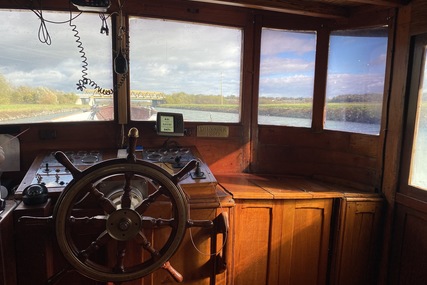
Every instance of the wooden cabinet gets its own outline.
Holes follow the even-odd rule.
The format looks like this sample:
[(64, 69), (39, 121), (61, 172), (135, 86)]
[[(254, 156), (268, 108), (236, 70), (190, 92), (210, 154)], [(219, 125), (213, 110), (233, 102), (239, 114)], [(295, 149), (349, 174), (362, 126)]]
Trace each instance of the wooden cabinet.
[(393, 233), (392, 246), (392, 253), (390, 263), (391, 269), (389, 279), (387, 284), (396, 285), (412, 285), (427, 284), (427, 203), (423, 201), (417, 200), (408, 196), (399, 193), (396, 197), (397, 207), (396, 211), (395, 228)]
[(272, 266), (269, 259), (271, 251), (271, 244), (270, 240), (273, 233), (273, 204), (271, 200), (261, 201), (237, 200), (234, 211), (233, 220), (234, 226), (232, 230), (234, 248), (233, 251), (234, 260), (232, 267), (233, 276), (230, 284), (238, 285), (257, 284), (267, 284), (269, 268)]
[(318, 284), (316, 285), (326, 284), (328, 257), (328, 253), (330, 230), (332, 207), (332, 199), (312, 199), (310, 200), (283, 200), (276, 203), (274, 211), (273, 227), (275, 232), (272, 238), (273, 245), (271, 255), (272, 260), (271, 264), (278, 264), (270, 268), (268, 284)]
[(330, 284), (341, 285), (339, 284), (353, 285), (366, 284), (364, 285), (377, 284), (379, 260), (379, 255), (383, 214), (383, 198), (368, 198), (364, 197), (350, 198), (345, 197), (341, 199), (339, 220), (336, 232), (336, 239), (333, 246), (333, 264), (331, 272), (331, 280)]
[(234, 211), (234, 281), (233, 285), (260, 284), (326, 284), (328, 257), (329, 235), (332, 207), (332, 199), (316, 199), (314, 200), (281, 200), (277, 201), (271, 200), (254, 201), (248, 200), (236, 200), (236, 205)]
[(283, 181), (278, 182), (283, 192), (275, 193), (278, 185), (271, 185), (269, 181), (230, 177), (220, 177), (221, 184), (232, 193), (236, 204), (233, 214), (233, 233), (234, 255), (231, 284), (235, 285), (258, 284), (284, 285), (289, 284), (326, 284), (328, 265), (328, 254), (333, 203), (333, 199), (327, 198), (312, 199), (312, 195), (301, 190), (293, 195), (288, 191), (290, 185)]
[(376, 195), (351, 192), (347, 189), (303, 178), (291, 178), (248, 175), (217, 175), (217, 179), (223, 187), (232, 193), (236, 205), (233, 211), (233, 265), (230, 271), (231, 276), (229, 284), (236, 285), (256, 284), (283, 285), (360, 284), (375, 284), (378, 261), (378, 246), (381, 230), (383, 200)]

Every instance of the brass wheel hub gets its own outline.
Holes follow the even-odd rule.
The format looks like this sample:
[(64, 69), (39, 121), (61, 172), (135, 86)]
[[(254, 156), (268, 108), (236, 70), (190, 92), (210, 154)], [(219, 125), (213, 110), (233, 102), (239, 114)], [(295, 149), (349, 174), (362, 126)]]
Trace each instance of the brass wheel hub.
[(120, 209), (110, 214), (107, 220), (106, 228), (109, 235), (113, 238), (120, 241), (124, 241), (129, 240), (135, 237), (141, 229), (142, 223), (140, 215), (135, 211), (131, 209)]

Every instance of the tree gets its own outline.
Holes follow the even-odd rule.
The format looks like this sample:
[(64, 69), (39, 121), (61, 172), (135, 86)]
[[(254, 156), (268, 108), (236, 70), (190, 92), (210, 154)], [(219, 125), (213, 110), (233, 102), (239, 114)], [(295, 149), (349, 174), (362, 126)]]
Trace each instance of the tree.
[(0, 104), (10, 104), (12, 87), (5, 77), (4, 76), (0, 74)]

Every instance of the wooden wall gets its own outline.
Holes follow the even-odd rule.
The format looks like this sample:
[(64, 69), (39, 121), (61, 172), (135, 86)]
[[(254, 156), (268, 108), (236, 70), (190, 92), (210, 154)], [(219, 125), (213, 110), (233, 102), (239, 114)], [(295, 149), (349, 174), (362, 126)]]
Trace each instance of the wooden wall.
[(383, 264), (381, 284), (426, 284), (427, 276), (425, 269), (427, 264), (427, 235), (425, 229), (427, 225), (427, 201), (413, 198), (405, 190), (406, 178), (399, 173), (408, 173), (408, 171), (402, 168), (401, 160), (402, 156), (402, 145), (404, 140), (405, 107), (409, 95), (407, 91), (407, 79), (410, 75), (410, 47), (412, 37), (427, 32), (427, 2), (422, 0), (413, 0), (409, 6), (399, 9), (399, 15), (397, 22), (394, 64), (396, 66), (393, 78), (391, 101), (391, 114), (389, 118), (390, 134), (385, 146), (385, 171), (383, 187), (383, 192), (388, 203), (388, 217), (384, 237)]
[[(241, 122), (237, 124), (230, 124), (230, 136), (226, 138), (201, 138), (196, 135), (197, 123), (185, 124), (191, 131), (191, 136), (177, 139), (181, 145), (195, 145), (215, 173), (237, 173), (241, 172), (289, 174), (321, 178), (356, 187), (367, 192), (378, 192), (381, 186), (385, 121), (388, 109), (384, 107), (382, 129), (379, 136), (363, 135), (323, 130), (323, 108), (326, 79), (328, 36), (326, 27), (348, 27), (362, 25), (357, 18), (340, 21), (254, 10), (188, 1), (139, 1), (127, 0), (125, 7), (125, 12), (131, 11), (133, 14), (199, 21), (210, 23), (225, 23), (244, 28), (244, 45), (242, 83)], [(261, 26), (266, 24), (280, 26), (294, 29), (300, 27), (318, 31), (318, 64), (316, 68), (315, 91), (312, 128), (301, 128), (266, 126), (258, 126), (256, 119), (257, 109), (260, 39)], [(85, 123), (39, 124), (19, 126), (21, 130), (31, 128), (21, 137), (22, 165), (21, 173), (10, 174), (19, 180), (39, 151), (47, 149), (101, 149), (118, 147), (120, 140), (121, 126), (112, 122), (107, 123)], [(142, 130), (141, 144), (145, 146), (160, 145), (164, 140), (155, 136), (152, 123), (142, 122), (130, 122), (123, 127), (127, 130), (134, 125)], [(389, 18), (390, 10), (363, 17), (371, 20), (363, 25), (385, 23)], [(56, 132), (56, 137), (49, 140), (40, 140), (39, 131), (47, 130)], [(69, 9), (56, 1), (44, 1), (44, 8)], [(15, 7), (17, 3), (1, 0), (0, 7)], [(388, 99), (388, 86), (386, 86), (385, 106)], [(197, 13), (188, 13), (196, 8)]]

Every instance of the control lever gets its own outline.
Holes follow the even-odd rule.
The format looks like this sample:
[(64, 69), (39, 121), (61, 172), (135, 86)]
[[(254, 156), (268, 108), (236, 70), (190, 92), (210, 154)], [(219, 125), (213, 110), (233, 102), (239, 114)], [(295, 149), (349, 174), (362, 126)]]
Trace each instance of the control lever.
[(74, 166), (74, 165), (63, 152), (59, 151), (56, 151), (54, 155), (57, 161), (61, 163), (72, 175), (74, 179), (76, 179), (80, 178), (81, 174), (81, 171)]
[(196, 167), (195, 171), (191, 173), (191, 177), (194, 179), (204, 179), (206, 178), (205, 173), (201, 171), (200, 163), (198, 160), (196, 163)]

